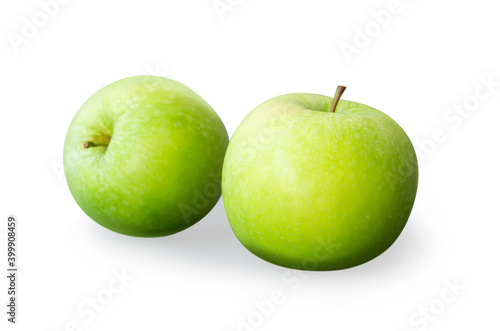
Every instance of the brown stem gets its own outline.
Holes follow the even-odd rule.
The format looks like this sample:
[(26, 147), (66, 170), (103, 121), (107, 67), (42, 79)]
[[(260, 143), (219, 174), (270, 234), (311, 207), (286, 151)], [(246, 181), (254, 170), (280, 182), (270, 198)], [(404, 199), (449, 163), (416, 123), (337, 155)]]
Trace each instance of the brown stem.
[(107, 147), (109, 144), (109, 142), (97, 142), (85, 141), (83, 145), (84, 148), (95, 147), (102, 146)]
[(88, 137), (90, 140), (84, 142), (83, 147), (86, 149), (90, 147), (108, 147), (112, 138), (111, 135), (99, 134), (95, 134), (97, 135), (92, 135)]
[(329, 111), (330, 112), (334, 113), (338, 104), (339, 101), (346, 88), (345, 86), (339, 85), (335, 93), (332, 104)]

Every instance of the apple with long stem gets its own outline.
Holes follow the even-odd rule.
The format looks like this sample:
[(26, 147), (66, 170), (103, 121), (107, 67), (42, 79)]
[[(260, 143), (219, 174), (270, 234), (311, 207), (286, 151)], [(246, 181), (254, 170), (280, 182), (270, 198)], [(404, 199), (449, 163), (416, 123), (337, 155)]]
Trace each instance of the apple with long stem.
[(411, 142), (401, 127), (387, 115), (366, 105), (340, 99), (345, 87), (339, 86), (334, 98), (312, 94), (288, 94), (268, 100), (253, 110), (238, 127), (229, 144), (224, 163), (222, 178), (222, 194), (227, 215), (233, 231), (242, 244), (254, 254), (270, 262), (286, 267), (309, 270), (333, 270), (353, 267), (375, 258), (391, 246), (401, 233), (409, 217), (416, 196), (418, 177), (417, 159)]

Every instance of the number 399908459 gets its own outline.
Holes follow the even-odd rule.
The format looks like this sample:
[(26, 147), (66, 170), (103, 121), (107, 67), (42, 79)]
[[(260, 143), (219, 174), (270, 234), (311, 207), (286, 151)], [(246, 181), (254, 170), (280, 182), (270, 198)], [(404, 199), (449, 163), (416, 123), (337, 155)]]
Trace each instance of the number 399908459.
[(8, 232), (7, 234), (8, 246), (7, 257), (8, 255), (7, 263), (8, 261), (8, 266), (12, 268), (16, 267), (16, 221), (14, 217), (9, 217), (8, 220), (7, 228)]

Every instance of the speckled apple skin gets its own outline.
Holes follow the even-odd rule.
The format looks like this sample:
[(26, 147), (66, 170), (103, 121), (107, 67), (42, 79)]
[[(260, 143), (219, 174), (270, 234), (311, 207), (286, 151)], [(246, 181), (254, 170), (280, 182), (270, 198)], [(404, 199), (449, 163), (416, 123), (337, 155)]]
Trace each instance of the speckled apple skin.
[(254, 254), (270, 262), (286, 267), (309, 270), (335, 270), (357, 266), (378, 256), (393, 244), (407, 223), (416, 196), (418, 177), (418, 167), (414, 148), (402, 128), (386, 114), (362, 104), (341, 100), (334, 114), (328, 111), (333, 98), (312, 94), (289, 94), (272, 99), (260, 105), (247, 116), (237, 129), (229, 145), (224, 162), (222, 180), (222, 195), (228, 219), (235, 234), (242, 244)]
[[(91, 218), (104, 227), (122, 234), (143, 237), (155, 237), (173, 234), (194, 224), (206, 215), (220, 198), (220, 176), (224, 156), (228, 143), (228, 137), (224, 125), (214, 110), (196, 93), (182, 84), (166, 78), (153, 76), (136, 76), (119, 80), (98, 91), (85, 102), (72, 121), (67, 134), (64, 147), (64, 169), (68, 185), (74, 198), (83, 211)], [(97, 146), (84, 148), (87, 141), (95, 142)]]

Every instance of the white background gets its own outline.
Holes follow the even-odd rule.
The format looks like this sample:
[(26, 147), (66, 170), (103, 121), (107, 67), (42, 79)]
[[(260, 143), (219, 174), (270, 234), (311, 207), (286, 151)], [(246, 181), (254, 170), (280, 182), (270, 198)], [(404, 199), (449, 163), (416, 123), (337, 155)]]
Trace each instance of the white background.
[[(222, 0), (232, 8), (220, 16), (212, 0), (66, 1), (45, 23), (40, 1), (2, 1), (0, 8), (0, 67), (1, 183), (0, 200), (2, 267), (6, 258), (6, 215), (13, 214), (19, 218), (19, 323), (13, 326), (6, 322), (7, 279), (0, 281), (1, 330), (73, 331), (72, 321), (85, 330), (498, 330), (500, 228), (497, 210), (499, 202), (499, 85), (488, 94), (480, 79), (500, 82), (499, 6), (492, 0), (457, 1), (401, 0), (397, 12), (380, 27), (372, 13), (392, 8), (389, 0), (363, 1)], [(344, 98), (380, 109), (396, 120), (407, 132), (419, 153), (420, 177), (418, 196), (410, 219), (400, 238), (387, 252), (367, 264), (344, 271), (296, 273), (258, 259), (241, 246), (231, 231), (221, 202), (197, 225), (171, 237), (148, 239), (126, 237), (104, 229), (85, 216), (71, 197), (61, 170), (63, 142), (69, 123), (82, 103), (98, 89), (118, 79), (139, 74), (157, 74), (180, 81), (199, 93), (219, 114), (231, 135), (247, 113), (264, 100), (284, 93), (305, 92), (332, 95), (338, 83), (348, 85)], [(77, 312), (91, 296), (110, 300), (93, 318)], [(108, 284), (123, 270), (133, 278), (109, 299)], [(268, 300), (278, 290), (285, 301), (275, 305), (266, 317), (254, 305)], [(39, 31), (23, 36), (23, 27), (36, 17)], [(356, 54), (347, 57), (340, 48), (345, 44), (358, 45)], [(358, 29), (371, 28), (369, 40), (360, 40)], [(467, 109), (460, 115), (450, 112), (465, 104)], [(26, 38), (16, 47), (12, 38)], [(476, 89), (484, 94), (476, 99)], [(450, 282), (460, 286), (450, 290)]]

